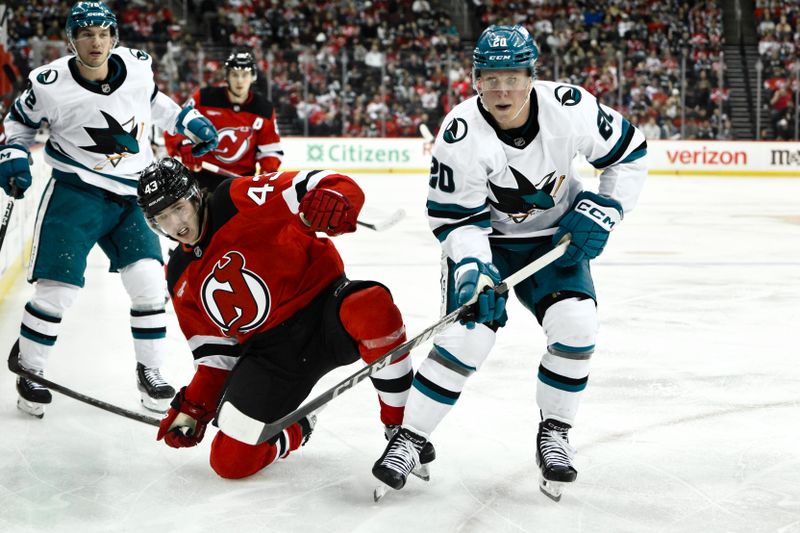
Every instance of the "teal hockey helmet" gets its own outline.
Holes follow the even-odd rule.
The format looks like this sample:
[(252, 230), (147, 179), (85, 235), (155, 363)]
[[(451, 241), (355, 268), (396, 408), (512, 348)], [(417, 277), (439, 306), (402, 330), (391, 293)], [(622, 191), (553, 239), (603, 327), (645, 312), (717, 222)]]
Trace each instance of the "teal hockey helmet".
[(531, 77), (535, 77), (535, 64), (539, 55), (539, 50), (529, 32), (521, 25), (510, 26), (498, 25), (491, 25), (482, 32), (477, 41), (473, 53), (473, 81), (479, 77), (482, 70), (496, 70), (527, 69)]
[(117, 20), (115, 14), (102, 2), (79, 1), (73, 5), (67, 17), (65, 29), (68, 39), (72, 42), (78, 30), (85, 27), (93, 27), (110, 28), (112, 36), (117, 39), (118, 33)]

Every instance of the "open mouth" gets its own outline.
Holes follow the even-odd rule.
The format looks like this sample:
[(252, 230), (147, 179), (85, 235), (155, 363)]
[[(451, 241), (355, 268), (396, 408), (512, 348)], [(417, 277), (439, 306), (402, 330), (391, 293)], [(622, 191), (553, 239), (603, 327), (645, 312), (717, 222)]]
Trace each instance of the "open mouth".
[(495, 107), (500, 111), (507, 111), (511, 109), (511, 104), (499, 104)]
[(180, 229), (177, 234), (178, 237), (183, 237), (188, 235), (190, 231), (191, 230), (187, 227), (184, 227)]

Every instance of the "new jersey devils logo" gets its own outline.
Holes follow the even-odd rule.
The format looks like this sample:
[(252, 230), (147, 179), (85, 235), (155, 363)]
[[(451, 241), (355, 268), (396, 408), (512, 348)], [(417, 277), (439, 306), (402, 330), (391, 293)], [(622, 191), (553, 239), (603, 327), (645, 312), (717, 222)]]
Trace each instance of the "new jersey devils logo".
[(245, 260), (242, 254), (236, 251), (232, 251), (225, 254), (215, 265), (213, 270), (203, 282), (201, 294), (204, 307), (208, 315), (220, 328), (225, 335), (230, 336), (246, 333), (260, 326), (266, 319), (269, 313), (271, 300), (268, 288), (265, 282), (251, 271), (245, 269)]
[(232, 163), (238, 161), (248, 150), (250, 146), (252, 131), (250, 127), (233, 127), (223, 128), (218, 131), (218, 136), (219, 142), (218, 147), (212, 152), (215, 158), (224, 163)]

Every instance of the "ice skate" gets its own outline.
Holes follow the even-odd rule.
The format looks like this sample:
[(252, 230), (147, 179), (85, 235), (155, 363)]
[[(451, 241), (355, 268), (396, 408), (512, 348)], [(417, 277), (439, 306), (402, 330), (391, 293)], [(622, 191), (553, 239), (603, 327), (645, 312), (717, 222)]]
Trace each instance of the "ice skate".
[[(395, 426), (394, 430), (387, 428), (387, 433), (393, 431), (392, 435), (382, 456), (377, 460), (372, 469), (373, 475), (387, 486), (397, 490), (402, 489), (406, 482), (408, 476), (421, 462), (421, 453), (427, 443), (425, 438), (405, 428)], [(381, 486), (375, 489), (373, 497), (377, 503), (385, 494), (385, 487)], [(430, 457), (429, 462), (434, 459)]]
[[(410, 473), (425, 481), (430, 481), (430, 475), (429, 464), (435, 460), (436, 454), (434, 446), (430, 441), (427, 441), (419, 453), (419, 462)], [(391, 439), (401, 427), (398, 425), (386, 425), (384, 429), (384, 434), (387, 441)]]
[(564, 487), (575, 480), (577, 476), (577, 472), (571, 463), (576, 450), (568, 443), (568, 431), (571, 427), (570, 425), (553, 419), (548, 419), (540, 422), (537, 440), (536, 462), (540, 469), (540, 490), (547, 496), (557, 502), (561, 499)]
[[(44, 415), (45, 405), (52, 402), (52, 396), (50, 392), (46, 387), (26, 378), (19, 376), (16, 381), (16, 385), (19, 396), (17, 402), (17, 408), (26, 413), (41, 419)], [(11, 350), (9, 357), (9, 367), (12, 371), (16, 368), (22, 368), (29, 372), (38, 376), (43, 377), (43, 371), (27, 369), (19, 363), (19, 341), (16, 341)]]
[(171, 400), (175, 395), (175, 389), (166, 382), (161, 375), (160, 369), (156, 368), (147, 367), (140, 363), (137, 363), (136, 374), (137, 372), (137, 385), (140, 392), (142, 405), (147, 409), (155, 412), (164, 413), (167, 411)]
[[(21, 411), (41, 419), (44, 415), (44, 411), (45, 405), (51, 403), (52, 396), (49, 390), (45, 387), (31, 380), (22, 377), (18, 377), (16, 383), (17, 390), (19, 395), (17, 402), (17, 406)], [(30, 370), (28, 371), (43, 378), (43, 373), (41, 370), (37, 371)]]

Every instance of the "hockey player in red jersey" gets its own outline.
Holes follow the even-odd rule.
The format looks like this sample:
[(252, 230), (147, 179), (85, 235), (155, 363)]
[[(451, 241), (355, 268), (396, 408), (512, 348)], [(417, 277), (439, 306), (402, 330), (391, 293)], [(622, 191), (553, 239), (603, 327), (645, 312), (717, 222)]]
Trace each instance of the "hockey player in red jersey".
[[(355, 231), (357, 216), (364, 202), (363, 192), (351, 178), (331, 171), (276, 172), (225, 181), (212, 193), (200, 190), (183, 164), (168, 157), (144, 169), (139, 184), (139, 202), (152, 229), (179, 242), (167, 266), (167, 282), (177, 318), (193, 353), (196, 371), (190, 383), (179, 391), (160, 427), (157, 438), (176, 448), (197, 445), (223, 398), (245, 416), (261, 422), (275, 421), (301, 405), (319, 379), (332, 369), (362, 359), (368, 363), (406, 340), (404, 322), (387, 288), (375, 281), (347, 280), (342, 260), (331, 240), (317, 235), (316, 231), (332, 236)], [(316, 422), (312, 415), (289, 427), (271, 441), (255, 446), (238, 441), (222, 421), (211, 447), (211, 467), (223, 478), (246, 478), (304, 444)], [(409, 356), (375, 373), (372, 379), (379, 396), (380, 418), (390, 436), (403, 419), (404, 405), (413, 378)], [(427, 460), (434, 459), (431, 445)]]
[(273, 104), (261, 94), (252, 90), (257, 77), (257, 71), (254, 57), (249, 51), (233, 51), (224, 63), (226, 85), (200, 89), (194, 93), (185, 106), (194, 108), (210, 119), (219, 132), (219, 144), (216, 149), (201, 157), (192, 156), (190, 142), (184, 136), (165, 133), (166, 150), (170, 156), (177, 157), (194, 173), (201, 187), (212, 190), (226, 177), (203, 168), (202, 163), (206, 162), (238, 175), (252, 176), (258, 172), (272, 172), (279, 169), (283, 157)]

